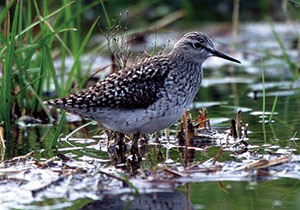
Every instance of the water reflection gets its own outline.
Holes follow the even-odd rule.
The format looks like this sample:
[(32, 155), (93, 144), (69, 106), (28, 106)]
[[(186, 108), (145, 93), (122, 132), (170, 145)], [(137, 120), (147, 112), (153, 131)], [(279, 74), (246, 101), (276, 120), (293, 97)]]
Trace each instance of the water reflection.
[(84, 206), (81, 210), (115, 210), (126, 209), (127, 206), (129, 210), (147, 209), (156, 210), (179, 210), (188, 209), (193, 210), (195, 209), (191, 202), (188, 200), (184, 193), (177, 191), (172, 192), (159, 192), (155, 193), (139, 194), (138, 196), (134, 197), (131, 195), (126, 194), (122, 195), (108, 196), (101, 200), (93, 201)]
[[(227, 182), (229, 181), (222, 182), (222, 186), (220, 186), (219, 182), (211, 182), (195, 183), (190, 185), (191, 201), (196, 209), (225, 209), (223, 210), (238, 209), (242, 210), (251, 209), (299, 209), (300, 196), (300, 183), (298, 180), (288, 179), (282, 179), (271, 181), (258, 183), (256, 182)], [(185, 192), (185, 188), (183, 185), (180, 190)]]

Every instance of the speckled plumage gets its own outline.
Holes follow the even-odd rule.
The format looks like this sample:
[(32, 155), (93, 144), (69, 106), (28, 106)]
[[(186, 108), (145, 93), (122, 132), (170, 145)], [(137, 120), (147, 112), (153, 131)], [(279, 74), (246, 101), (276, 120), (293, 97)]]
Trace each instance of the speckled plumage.
[(201, 66), (205, 59), (211, 56), (215, 53), (219, 53), (217, 56), (237, 62), (238, 61), (223, 54), (215, 50), (211, 41), (206, 35), (196, 32), (192, 32), (185, 35), (175, 44), (174, 48), (169, 54), (157, 56), (145, 59), (131, 67), (110, 75), (100, 82), (85, 90), (70, 95), (64, 98), (47, 101), (46, 104), (53, 105), (84, 117), (93, 119), (101, 123), (108, 128), (125, 133), (151, 133), (168, 127), (173, 124), (182, 116), (184, 109), (188, 108), (200, 87), (202, 76), (202, 70)]
[(100, 82), (87, 89), (68, 96), (64, 98), (52, 100), (53, 103), (59, 106), (59, 103), (63, 109), (64, 106), (71, 107), (75, 107), (81, 109), (88, 109), (95, 106), (104, 107), (129, 108), (145, 108), (150, 104), (157, 100), (157, 93), (164, 87), (164, 81), (168, 74), (170, 68), (167, 64), (168, 60), (166, 57), (154, 57), (150, 59), (146, 59), (132, 68), (129, 68), (110, 75)]

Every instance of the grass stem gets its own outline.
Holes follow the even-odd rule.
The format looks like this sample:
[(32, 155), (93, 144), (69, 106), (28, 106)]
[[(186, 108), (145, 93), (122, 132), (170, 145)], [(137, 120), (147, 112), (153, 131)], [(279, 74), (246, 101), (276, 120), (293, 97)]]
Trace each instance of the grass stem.
[(265, 124), (265, 109), (266, 105), (265, 98), (266, 100), (265, 88), (265, 84), (264, 69), (264, 64), (262, 59), (261, 61), (261, 65), (262, 79), (262, 83), (263, 99), (263, 103), (262, 108), (263, 112), (262, 117), (262, 124), (264, 139), (265, 144), (267, 141), (266, 131)]

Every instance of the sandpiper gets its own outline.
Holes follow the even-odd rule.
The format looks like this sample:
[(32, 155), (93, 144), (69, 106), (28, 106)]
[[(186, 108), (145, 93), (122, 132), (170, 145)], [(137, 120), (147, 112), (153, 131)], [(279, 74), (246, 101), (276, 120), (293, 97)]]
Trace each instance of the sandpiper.
[(51, 105), (65, 109), (70, 112), (84, 117), (92, 119), (102, 124), (106, 127), (112, 130), (130, 134), (135, 134), (152, 133), (168, 127), (174, 124), (183, 114), (184, 110), (189, 107), (200, 87), (203, 75), (202, 64), (206, 59), (212, 56), (216, 56), (234, 62), (239, 63), (241, 62), (215, 49), (212, 41), (207, 35), (197, 32), (191, 32), (184, 35), (181, 39), (176, 42), (172, 51), (168, 54), (155, 56), (145, 59), (132, 66), (110, 75), (100, 82), (89, 88), (62, 98), (46, 101), (45, 104)]

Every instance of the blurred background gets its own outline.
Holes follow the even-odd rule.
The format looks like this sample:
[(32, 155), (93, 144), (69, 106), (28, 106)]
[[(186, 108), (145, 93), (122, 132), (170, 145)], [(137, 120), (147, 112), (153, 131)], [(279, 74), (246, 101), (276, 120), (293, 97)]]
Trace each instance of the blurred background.
[[(230, 24), (232, 20), (234, 4), (237, 4), (239, 8), (239, 21), (244, 22), (250, 22), (265, 21), (267, 17), (275, 21), (286, 21), (290, 18), (296, 18), (294, 12), (297, 8), (297, 0), (290, 1), (286, 0), (256, 0), (252, 1), (240, 0), (157, 0), (150, 1), (146, 0), (134, 0), (129, 1), (123, 0), (115, 0), (113, 1), (102, 1), (105, 5), (108, 15), (112, 22), (119, 22), (120, 18), (120, 14), (122, 14), (122, 22), (127, 24), (130, 29), (142, 28), (162, 19), (177, 14), (176, 21), (169, 20), (172, 22), (171, 28), (184, 29), (192, 27), (197, 27), (217, 22), (222, 23), (226, 22)], [(107, 27), (107, 23), (104, 11), (101, 5), (101, 1), (81, 0), (75, 0), (71, 7), (72, 13), (72, 18), (80, 19), (74, 24), (80, 24), (80, 28), (87, 29), (97, 17), (100, 17), (99, 22), (104, 31)], [(48, 0), (50, 1), (38, 1), (38, 7), (45, 13), (56, 10), (63, 5), (70, 2), (66, 0), (60, 1)], [(14, 1), (4, 0), (0, 2), (0, 12), (8, 3)], [(22, 1), (24, 9), (26, 7), (33, 1)], [(36, 15), (36, 10), (32, 9), (32, 14), (27, 14), (33, 17)], [(129, 14), (124, 16), (127, 12)], [(69, 18), (65, 16), (64, 18)]]

